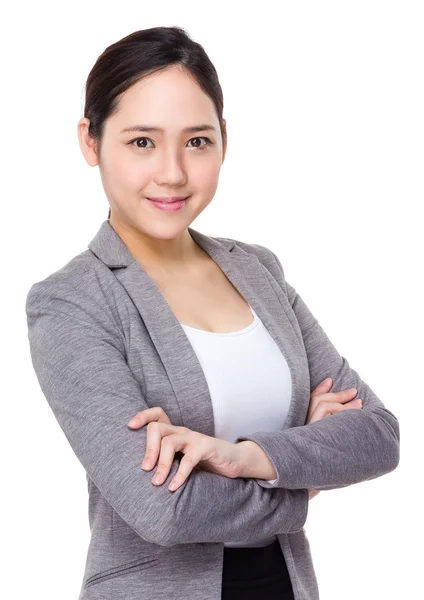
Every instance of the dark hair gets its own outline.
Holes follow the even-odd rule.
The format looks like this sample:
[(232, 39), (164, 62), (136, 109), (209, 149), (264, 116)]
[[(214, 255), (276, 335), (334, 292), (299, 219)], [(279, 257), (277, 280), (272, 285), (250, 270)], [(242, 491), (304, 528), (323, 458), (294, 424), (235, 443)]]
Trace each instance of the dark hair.
[(202, 46), (192, 40), (184, 29), (172, 25), (172, 27), (155, 27), (134, 32), (106, 48), (98, 58), (88, 76), (85, 87), (85, 97), (84, 116), (90, 120), (89, 133), (97, 141), (98, 153), (100, 151), (105, 120), (118, 109), (119, 96), (135, 83), (150, 74), (163, 70), (172, 65), (179, 65), (192, 75), (202, 89), (213, 101), (218, 117), (223, 141), (226, 136), (223, 120), (223, 95), (216, 70)]

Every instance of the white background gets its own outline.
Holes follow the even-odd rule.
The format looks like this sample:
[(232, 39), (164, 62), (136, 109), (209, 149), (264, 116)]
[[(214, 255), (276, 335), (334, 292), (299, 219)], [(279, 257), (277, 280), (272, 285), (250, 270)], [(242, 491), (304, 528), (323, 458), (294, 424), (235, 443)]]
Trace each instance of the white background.
[(418, 217), (423, 205), (424, 91), (423, 87), (424, 19), (421, 1), (306, 2), (128, 2), (18, 3), (2, 11), (2, 189), (3, 320), (2, 539), (6, 554), (2, 561), (2, 597), (76, 600), (81, 584), (89, 538), (86, 474), (76, 458), (40, 390), (30, 360), (24, 305), (28, 288), (84, 250), (107, 215), (108, 205), (97, 168), (88, 167), (79, 149), (76, 124), (82, 115), (85, 78), (105, 47), (136, 30), (157, 26), (181, 25), (205, 49), (217, 69), (224, 94), (224, 117), (227, 121), (228, 149), (215, 199), (192, 225), (204, 233), (266, 245), (279, 255), (288, 281), (296, 288), (338, 349), (401, 422), (401, 465), (387, 476), (338, 490), (322, 492), (310, 502), (306, 525), (322, 600), (362, 600), (416, 598), (422, 593), (422, 484), (423, 354), (423, 220)]

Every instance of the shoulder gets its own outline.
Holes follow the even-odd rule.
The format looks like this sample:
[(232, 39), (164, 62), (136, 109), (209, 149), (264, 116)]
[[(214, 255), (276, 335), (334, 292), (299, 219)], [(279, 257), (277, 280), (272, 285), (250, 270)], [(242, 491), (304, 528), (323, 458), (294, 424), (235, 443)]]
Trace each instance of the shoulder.
[(49, 274), (44, 278), (33, 283), (27, 292), (26, 303), (27, 310), (32, 303), (39, 305), (40, 303), (46, 305), (56, 303), (64, 300), (70, 304), (82, 306), (86, 305), (104, 307), (106, 299), (106, 291), (114, 277), (111, 271), (89, 250), (85, 250), (72, 258), (60, 268)]

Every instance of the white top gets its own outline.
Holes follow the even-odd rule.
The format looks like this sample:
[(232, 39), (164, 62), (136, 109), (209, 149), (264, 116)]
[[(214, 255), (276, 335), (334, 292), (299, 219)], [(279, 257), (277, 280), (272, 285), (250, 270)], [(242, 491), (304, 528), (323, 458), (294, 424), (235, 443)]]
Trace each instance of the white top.
[[(205, 375), (213, 405), (215, 432), (215, 437), (233, 442), (241, 435), (247, 435), (260, 431), (272, 431), (281, 430), (286, 419), (291, 399), (292, 389), (291, 374), (284, 356), (256, 313), (249, 304), (253, 317), (252, 323), (245, 328), (234, 332), (216, 333), (181, 324), (194, 349)], [(234, 542), (225, 542), (224, 546), (234, 547), (241, 546), (265, 546), (277, 539), (276, 535), (269, 538), (263, 538), (252, 543)], [(276, 479), (267, 481), (274, 483)]]

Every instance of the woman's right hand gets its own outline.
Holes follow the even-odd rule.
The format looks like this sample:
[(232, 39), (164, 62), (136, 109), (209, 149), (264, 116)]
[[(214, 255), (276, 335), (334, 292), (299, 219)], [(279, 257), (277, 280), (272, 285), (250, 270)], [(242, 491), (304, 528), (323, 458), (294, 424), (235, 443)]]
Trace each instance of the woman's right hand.
[[(352, 400), (357, 394), (357, 388), (352, 388), (338, 392), (329, 392), (332, 386), (332, 378), (327, 378), (316, 387), (312, 392), (310, 396), (310, 402), (307, 416), (306, 425), (343, 410), (358, 409), (362, 408), (362, 402), (360, 399)], [(318, 494), (320, 490), (309, 489), (309, 500)]]

